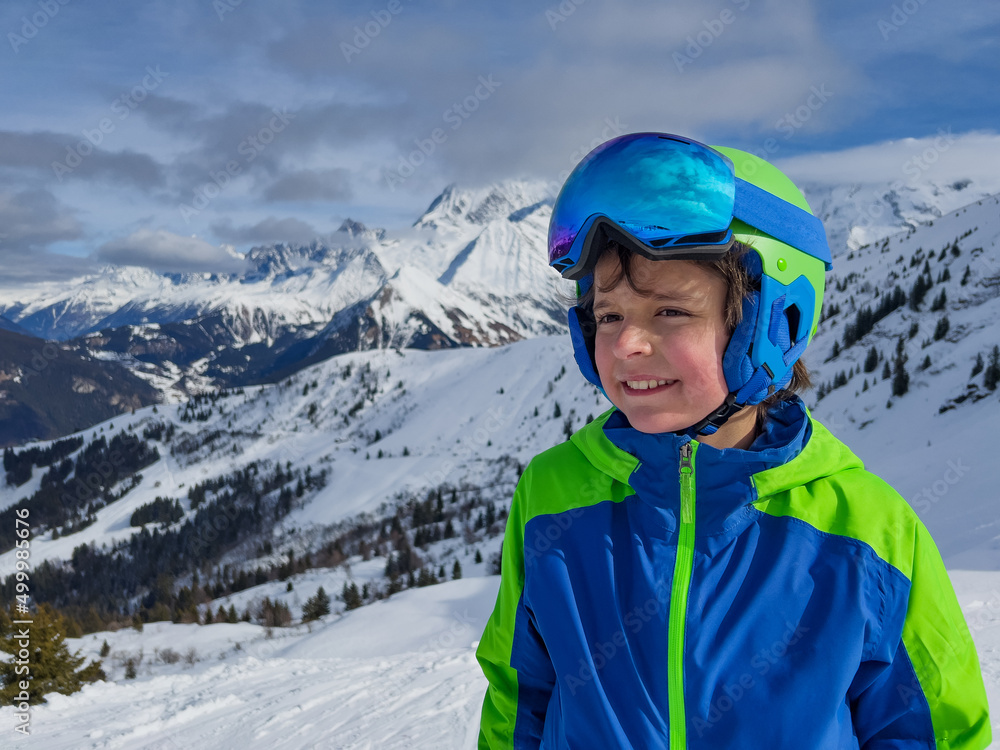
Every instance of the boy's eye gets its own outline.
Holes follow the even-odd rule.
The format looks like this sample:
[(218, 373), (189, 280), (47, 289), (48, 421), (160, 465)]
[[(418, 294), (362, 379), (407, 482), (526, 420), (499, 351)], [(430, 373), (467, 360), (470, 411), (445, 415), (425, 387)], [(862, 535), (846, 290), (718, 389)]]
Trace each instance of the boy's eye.
[(658, 312), (658, 315), (671, 317), (674, 316), (682, 316), (686, 314), (684, 311), (675, 309), (666, 309)]
[(611, 313), (606, 313), (599, 316), (596, 320), (597, 324), (600, 325), (604, 323), (608, 323), (613, 322), (620, 318), (617, 314)]

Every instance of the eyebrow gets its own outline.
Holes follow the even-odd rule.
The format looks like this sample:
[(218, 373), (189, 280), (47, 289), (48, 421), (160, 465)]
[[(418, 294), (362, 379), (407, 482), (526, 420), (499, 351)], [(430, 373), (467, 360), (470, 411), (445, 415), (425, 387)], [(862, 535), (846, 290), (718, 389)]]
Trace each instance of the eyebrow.
[[(658, 302), (677, 303), (689, 303), (696, 299), (696, 295), (684, 294), (670, 294), (655, 293), (651, 294), (642, 294), (641, 296)], [(594, 302), (593, 311), (596, 312), (607, 307), (611, 306), (611, 302), (606, 299)]]

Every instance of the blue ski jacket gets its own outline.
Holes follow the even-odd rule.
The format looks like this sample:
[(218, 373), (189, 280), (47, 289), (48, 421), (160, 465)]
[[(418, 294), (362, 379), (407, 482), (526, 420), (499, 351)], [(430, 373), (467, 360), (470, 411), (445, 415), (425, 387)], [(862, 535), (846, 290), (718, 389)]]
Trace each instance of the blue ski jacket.
[(797, 398), (772, 408), (765, 430), (748, 450), (717, 449), (674, 434), (640, 434), (614, 409), (529, 463), (514, 495), (503, 545), (501, 590), (476, 654), (489, 681), (482, 713), (479, 748), (659, 748), (680, 749), (765, 748), (769, 750), (925, 749), (982, 750), (992, 738), (977, 653), (939, 554), (927, 530), (904, 500), (814, 419)]

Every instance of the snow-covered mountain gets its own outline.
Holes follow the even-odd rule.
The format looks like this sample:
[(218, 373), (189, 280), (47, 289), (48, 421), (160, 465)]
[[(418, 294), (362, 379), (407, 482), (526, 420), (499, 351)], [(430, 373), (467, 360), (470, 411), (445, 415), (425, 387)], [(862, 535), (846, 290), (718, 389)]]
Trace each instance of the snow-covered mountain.
[[(156, 422), (172, 423), (177, 434), (160, 445), (161, 460), (143, 471), (146, 480), (122, 499), (96, 512), (95, 522), (79, 533), (35, 540), (34, 558), (67, 557), (77, 544), (125, 538), (133, 532), (121, 520), (171, 486), (194, 483), (254, 459), (330, 468), (333, 478), (310, 502), (288, 515), (287, 527), (298, 529), (338, 522), (356, 513), (373, 511), (400, 489), (423, 494), (443, 481), (481, 485), (496, 474), (496, 462), (506, 457), (521, 463), (605, 409), (606, 401), (577, 373), (566, 336), (525, 339), (504, 347), (431, 351), (377, 347), (324, 360), (275, 385), (252, 388), (241, 396), (230, 391), (192, 420), (192, 404), (144, 408), (114, 421), (114, 429), (139, 434)], [(1000, 393), (986, 386), (984, 368), (973, 374), (978, 358), (988, 366), (1000, 323), (1000, 197), (992, 197), (955, 211), (928, 225), (838, 257), (829, 278), (824, 318), (806, 357), (819, 388), (808, 396), (813, 411), (850, 445), (867, 446), (866, 457), (916, 505), (951, 459), (969, 455), (967, 446), (992, 445)], [(990, 526), (953, 525), (954, 507), (927, 497), (929, 518), (939, 520), (943, 553), (986, 555), (992, 569), (1000, 567), (990, 556), (995, 533)], [(391, 332), (394, 308), (434, 279), (405, 268), (390, 278), (380, 309)], [(992, 512), (994, 473), (985, 468), (962, 476), (971, 496), (962, 502), (984, 515)], [(0, 511), (38, 489), (42, 471), (36, 468), (33, 479), (21, 487), (0, 489)], [(899, 341), (910, 386), (904, 395), (893, 395), (893, 377)], [(6, 572), (14, 558), (0, 556), (0, 572)], [(914, 287), (929, 284), (918, 302)], [(874, 349), (876, 364), (865, 363)]]
[[(301, 246), (282, 244), (253, 248), (245, 257), (248, 270), (241, 274), (165, 274), (138, 267), (112, 267), (64, 286), (0, 291), (0, 313), (14, 324), (44, 338), (67, 340), (88, 355), (118, 361), (152, 384), (171, 402), (216, 387), (272, 382), (332, 355), (375, 347), (437, 348), (502, 345), (526, 337), (555, 334), (565, 330), (561, 299), (573, 288), (546, 267), (544, 245), (556, 185), (540, 182), (511, 181), (474, 190), (448, 186), (410, 228), (391, 232), (346, 220), (336, 233)], [(806, 184), (806, 191), (816, 213), (823, 218), (836, 256), (897, 231), (922, 226), (971, 201), (980, 199), (990, 186), (963, 180), (945, 186), (926, 182), (840, 185)]]
[(919, 180), (840, 184), (802, 182), (801, 186), (813, 211), (824, 223), (832, 252), (835, 257), (904, 230), (908, 231), (931, 223), (947, 214), (1000, 192), (1000, 175), (989, 183), (980, 180), (962, 179), (946, 183)]
[[(416, 268), (436, 282), (430, 295), (446, 289), (458, 294), (514, 302), (526, 297), (542, 308), (550, 307), (545, 297), (560, 287), (547, 268), (542, 249), (550, 210), (549, 187), (543, 183), (510, 182), (475, 191), (462, 191), (451, 185), (409, 229), (391, 233), (346, 220), (337, 232), (301, 247), (284, 244), (254, 248), (244, 256), (248, 270), (241, 274), (192, 274), (160, 273), (142, 267), (111, 266), (57, 288), (50, 286), (3, 291), (0, 312), (8, 319), (42, 338), (65, 340), (108, 328), (181, 322), (213, 314), (249, 323), (236, 332), (241, 343), (252, 343), (273, 334), (266, 325), (290, 327), (328, 322), (334, 313), (378, 295), (388, 280), (405, 268)], [(535, 314), (523, 333), (531, 336), (539, 326), (553, 333), (553, 321)], [(432, 304), (433, 296), (414, 302)]]
[(561, 297), (573, 288), (548, 270), (543, 250), (551, 206), (551, 186), (543, 183), (511, 182), (466, 192), (449, 186), (411, 228), (392, 233), (348, 220), (332, 235), (301, 247), (284, 244), (254, 248), (244, 257), (249, 270), (241, 274), (165, 274), (138, 267), (109, 267), (63, 286), (0, 291), (0, 312), (13, 323), (43, 338), (64, 340), (94, 356), (117, 360), (175, 400), (215, 387), (274, 381), (333, 354), (376, 347), (448, 348), (458, 346), (490, 346), (565, 330)]

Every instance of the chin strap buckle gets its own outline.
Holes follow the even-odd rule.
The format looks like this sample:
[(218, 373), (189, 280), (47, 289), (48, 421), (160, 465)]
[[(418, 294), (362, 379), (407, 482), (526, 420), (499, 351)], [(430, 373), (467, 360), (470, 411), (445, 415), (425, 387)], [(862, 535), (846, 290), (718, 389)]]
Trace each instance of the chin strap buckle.
[(722, 405), (713, 411), (702, 420), (684, 432), (689, 434), (700, 435), (710, 435), (716, 432), (719, 428), (725, 424), (728, 419), (744, 408), (745, 404), (740, 404), (736, 403), (736, 392), (730, 392)]

